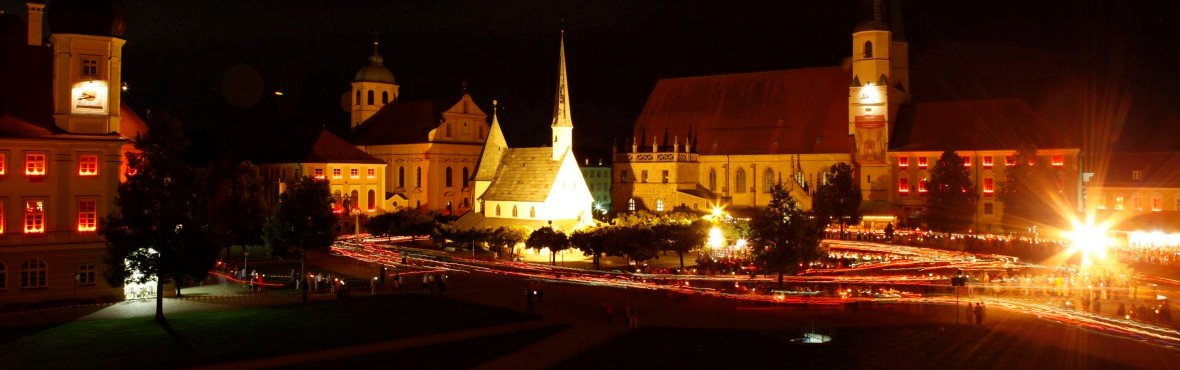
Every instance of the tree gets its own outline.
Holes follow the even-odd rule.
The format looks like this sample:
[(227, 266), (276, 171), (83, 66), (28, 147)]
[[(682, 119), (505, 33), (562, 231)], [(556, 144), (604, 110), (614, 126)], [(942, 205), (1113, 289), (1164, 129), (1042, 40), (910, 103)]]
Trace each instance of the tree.
[(853, 175), (853, 169), (849, 164), (841, 162), (831, 166), (825, 182), (820, 185), (815, 194), (813, 210), (825, 226), (833, 222), (838, 223), (842, 235), (846, 225), (859, 223), (861, 219), (860, 206), (862, 202), (862, 194)]
[[(306, 252), (311, 251), (328, 251), (336, 239), (334, 231), (337, 220), (331, 209), (331, 198), (328, 182), (314, 179), (310, 177), (300, 177), (289, 185), (286, 191), (280, 195), (279, 202), (272, 215), (265, 223), (263, 237), (272, 255), (286, 259), (301, 259), (301, 277), (306, 278), (305, 270)], [(303, 289), (303, 301), (307, 301), (307, 290)]]
[(610, 226), (596, 228), (577, 230), (572, 233), (570, 237), (570, 243), (572, 247), (582, 251), (585, 256), (591, 256), (596, 271), (600, 269), (601, 257), (606, 252), (607, 244), (606, 237)]
[[(1061, 193), (1048, 190), (1059, 188), (1054, 176), (1050, 171), (1049, 166), (1036, 166), (1037, 151), (1035, 147), (1030, 145), (1022, 145), (1014, 155), (1014, 165), (1005, 167), (1005, 178), (998, 191), (997, 197), (1003, 205), (1003, 218), (1001, 222), (1005, 228), (1020, 229), (1025, 229), (1030, 225), (1038, 222), (1055, 223), (1050, 219), (1056, 214), (1054, 205), (1059, 199)], [(1041, 191), (1037, 189), (1046, 189)]]
[(180, 123), (166, 115), (151, 115), (148, 120), (149, 133), (136, 138), (135, 147), (140, 153), (126, 153), (128, 164), (135, 172), (127, 175), (127, 180), (118, 186), (115, 202), (116, 209), (102, 220), (100, 232), (108, 242), (108, 264), (116, 267), (108, 277), (114, 285), (122, 285), (127, 269), (143, 272), (138, 283), (148, 282), (154, 276), (157, 280), (155, 321), (162, 323), (166, 320), (163, 311), (163, 288), (167, 279), (173, 280), (179, 293), (181, 281), (187, 277), (202, 279), (216, 262), (218, 248), (208, 240), (208, 216), (201, 192), (201, 175), (179, 159), (188, 144), (182, 134)]
[(234, 245), (241, 245), (244, 251), (249, 244), (260, 244), (262, 240), (262, 226), (270, 212), (270, 208), (265, 199), (260, 170), (248, 161), (237, 164), (230, 169), (215, 167), (210, 174), (211, 180), (205, 194), (208, 200), (212, 237), (214, 243), (223, 247), (225, 251), (225, 259), (229, 258), (230, 248)]
[(965, 231), (972, 223), (979, 195), (976, 191), (974, 184), (971, 180), (969, 170), (964, 165), (963, 159), (953, 151), (949, 150), (943, 152), (931, 171), (927, 203), (928, 213), (928, 225), (931, 229), (948, 232), (958, 232)]
[(528, 248), (533, 249), (540, 250), (547, 247), (551, 253), (551, 264), (556, 266), (556, 253), (569, 248), (569, 243), (568, 238), (565, 234), (550, 227), (546, 226), (532, 232), (525, 243)]
[(686, 220), (672, 220), (655, 225), (651, 228), (653, 236), (661, 250), (673, 251), (678, 254), (680, 262), (681, 269), (684, 269), (684, 262), (683, 255), (703, 245), (707, 240), (710, 227), (706, 221), (699, 219), (689, 222)]
[(529, 235), (528, 230), (521, 227), (509, 226), (501, 226), (494, 231), (488, 238), (489, 245), (502, 253), (503, 248), (509, 248), (510, 252), (509, 257), (512, 258), (512, 251), (516, 245), (526, 240)]
[(757, 213), (750, 223), (750, 237), (751, 253), (755, 264), (764, 271), (778, 274), (778, 286), (782, 287), (784, 274), (794, 274), (810, 262), (819, 258), (819, 245), (822, 229), (820, 223), (804, 214), (796, 199), (780, 184), (775, 184), (770, 191), (772, 198), (768, 206)]

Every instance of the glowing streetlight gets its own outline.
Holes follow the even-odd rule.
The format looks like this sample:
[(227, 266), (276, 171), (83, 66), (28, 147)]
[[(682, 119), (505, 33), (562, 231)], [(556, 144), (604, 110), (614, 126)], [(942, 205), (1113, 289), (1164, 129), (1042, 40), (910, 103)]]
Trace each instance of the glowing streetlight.
[(707, 244), (714, 249), (718, 249), (722, 248), (724, 244), (724, 240), (721, 231), (719, 227), (712, 227), (709, 233)]

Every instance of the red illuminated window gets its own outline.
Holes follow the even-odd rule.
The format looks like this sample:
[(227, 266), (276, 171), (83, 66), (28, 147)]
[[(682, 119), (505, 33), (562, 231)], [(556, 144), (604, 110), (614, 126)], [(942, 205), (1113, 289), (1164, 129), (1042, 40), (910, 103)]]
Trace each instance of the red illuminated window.
[(46, 174), (46, 155), (42, 153), (28, 153), (26, 156), (26, 160), (25, 171), (26, 175), (35, 176), (42, 176)]
[(1015, 156), (1011, 155), (1005, 157), (1005, 166), (1015, 166), (1016, 163)]
[(989, 197), (994, 195), (994, 180), (991, 178), (984, 178), (983, 187), (983, 191), (985, 196), (989, 196)]
[[(4, 213), (5, 205), (3, 201), (0, 201), (0, 234), (4, 234), (5, 230), (4, 225), (5, 227), (5, 215)], [(2, 287), (4, 286), (0, 285), (0, 289), (4, 288)]]
[(96, 201), (92, 199), (88, 199), (79, 201), (78, 226), (78, 231), (83, 232), (96, 231)]
[(899, 157), (898, 160), (898, 167), (901, 168), (908, 168), (909, 163), (908, 159), (910, 159), (907, 157)]
[(333, 178), (341, 178), (342, 176), (342, 169), (338, 168), (333, 168), (332, 170), (332, 174)]
[(45, 229), (45, 218), (43, 201), (39, 200), (31, 200), (26, 202), (24, 225), (24, 233), (44, 233)]
[(371, 178), (369, 179), (375, 178), (375, 169), (371, 168), (367, 169), (367, 178)]
[(5, 175), (6, 173), (6, 163), (7, 165), (6, 157), (6, 153), (0, 153), (0, 175)]
[(962, 156), (964, 157), (961, 157), (963, 164), (964, 167), (971, 167), (971, 157), (966, 156)]
[(908, 182), (908, 178), (899, 178), (898, 190), (899, 194), (903, 196), (908, 195), (910, 190)]
[(926, 169), (928, 166), (928, 161), (927, 157), (918, 157), (918, 167), (922, 169)]
[(314, 178), (317, 179), (324, 179), (324, 172), (322, 168), (315, 168), (313, 174), (314, 172)]
[(1125, 198), (1121, 196), (1116, 196), (1115, 199), (1115, 210), (1123, 210), (1124, 206)]
[(98, 173), (98, 155), (81, 155), (79, 158), (79, 175), (84, 176), (96, 176)]
[(985, 156), (983, 157), (982, 158), (982, 164), (984, 168), (988, 168), (989, 169), (993, 167), (993, 157), (991, 156)]
[(353, 169), (350, 169), (350, 178), (359, 178), (359, 169), (355, 168), (351, 168)]
[(918, 193), (924, 195), (928, 192), (928, 190), (927, 186), (928, 182), (926, 178), (922, 178), (924, 179), (919, 180), (918, 187)]
[(1051, 156), (1051, 162), (1052, 166), (1057, 167), (1062, 167), (1064, 164), (1064, 155), (1058, 154)]

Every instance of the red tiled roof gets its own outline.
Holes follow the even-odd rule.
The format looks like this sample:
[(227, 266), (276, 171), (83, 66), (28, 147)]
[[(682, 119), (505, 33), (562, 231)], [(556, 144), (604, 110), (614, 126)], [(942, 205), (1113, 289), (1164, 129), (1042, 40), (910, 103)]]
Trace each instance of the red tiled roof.
[(256, 163), (361, 163), (384, 164), (385, 162), (372, 156), (326, 130), (317, 130), (297, 133), (287, 138), (276, 140), (270, 149), (260, 151), (259, 155), (255, 159)]
[[(1180, 152), (1152, 152), (1148, 153), (1112, 153), (1107, 159), (1097, 158), (1100, 168), (1105, 159), (1105, 169), (1098, 170), (1096, 174), (1099, 178), (1092, 179), (1091, 183), (1106, 187), (1157, 188), (1180, 188)], [(1133, 171), (1141, 171), (1141, 180), (1134, 180)]]
[(0, 138), (26, 138), (47, 137), (59, 133), (63, 133), (59, 130), (51, 130), (43, 126), (30, 123), (10, 115), (5, 114), (0, 116)]
[(900, 151), (985, 150), (1012, 149), (1024, 144), (1031, 144), (1039, 148), (1078, 148), (1080, 143), (1076, 137), (1077, 128), (1047, 122), (1023, 101), (1018, 99), (973, 100), (917, 103), (903, 108), (890, 144), (891, 150)]
[(121, 135), (128, 138), (135, 139), (140, 134), (146, 134), (148, 130), (145, 122), (126, 104), (121, 104), (120, 109), (120, 114), (121, 118), (119, 131)]
[(634, 135), (640, 147), (651, 145), (654, 137), (663, 146), (665, 132), (669, 143), (677, 136), (682, 144), (690, 133), (695, 136), (692, 151), (707, 154), (847, 153), (852, 145), (847, 131), (850, 72), (841, 67), (822, 67), (684, 78), (662, 79), (657, 83), (635, 125)]
[(357, 145), (379, 145), (423, 143), (428, 141), (429, 132), (438, 127), (442, 118), (442, 113), (454, 105), (454, 101), (449, 103), (440, 101), (426, 100), (428, 101), (398, 102), (387, 104), (371, 117), (359, 126), (353, 135), (352, 142)]

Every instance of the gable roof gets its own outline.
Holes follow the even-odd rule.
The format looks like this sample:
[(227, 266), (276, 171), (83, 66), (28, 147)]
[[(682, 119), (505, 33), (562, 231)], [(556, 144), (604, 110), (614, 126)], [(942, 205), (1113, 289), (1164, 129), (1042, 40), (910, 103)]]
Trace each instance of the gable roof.
[(1011, 149), (1023, 144), (1031, 144), (1039, 148), (1079, 148), (1076, 128), (1062, 127), (1045, 120), (1022, 100), (1010, 98), (1006, 99), (994, 99), (923, 102), (901, 107), (890, 145), (892, 151), (986, 150)]
[(549, 195), (564, 159), (552, 160), (553, 150), (549, 147), (538, 147), (534, 148), (507, 148), (497, 169), (494, 179), (482, 196), (484, 200), (501, 201), (517, 201), (544, 202)]
[(848, 132), (848, 91), (850, 73), (842, 67), (821, 67), (748, 73), (665, 79), (657, 83), (635, 124), (634, 135), (640, 146), (649, 145), (659, 136), (672, 136), (658, 139), (661, 144), (678, 138), (683, 142), (692, 135), (692, 151), (705, 154), (846, 153), (852, 145)]
[[(1149, 152), (1147, 153), (1112, 153), (1106, 161), (1105, 169), (1098, 172), (1100, 182), (1098, 186), (1111, 187), (1160, 188), (1180, 188), (1180, 152)], [(1135, 180), (1133, 176), (1134, 171), (1141, 171), (1141, 179)]]
[(451, 105), (440, 101), (426, 100), (427, 101), (399, 102), (387, 104), (371, 117), (356, 128), (351, 141), (356, 145), (380, 145), (418, 143), (428, 142), (430, 131), (438, 127), (441, 122), (443, 112), (447, 110)]
[(385, 164), (385, 162), (372, 156), (350, 144), (341, 138), (323, 129), (319, 130), (298, 132), (285, 139), (275, 140), (275, 146), (259, 154), (256, 163), (352, 163)]

